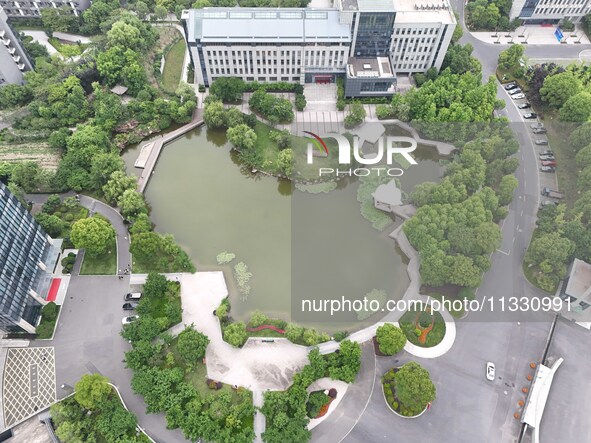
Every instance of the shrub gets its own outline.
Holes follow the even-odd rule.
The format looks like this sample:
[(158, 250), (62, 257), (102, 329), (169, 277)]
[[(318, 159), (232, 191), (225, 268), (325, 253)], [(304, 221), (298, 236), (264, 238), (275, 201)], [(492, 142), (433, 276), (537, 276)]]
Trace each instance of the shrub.
[(349, 335), (348, 331), (339, 331), (333, 334), (333, 339), (338, 342), (342, 341), (343, 340)]
[(343, 98), (339, 98), (338, 100), (337, 98), (336, 106), (338, 111), (342, 111), (344, 110), (346, 106), (346, 102)]
[(386, 323), (379, 327), (376, 332), (376, 337), (379, 347), (380, 352), (386, 355), (393, 355), (401, 351), (406, 343), (407, 339), (401, 329), (389, 323)]
[(224, 328), (223, 333), (223, 339), (228, 343), (236, 347), (241, 347), (245, 343), (248, 338), (248, 335), (246, 331), (246, 326), (242, 321), (237, 323), (233, 323)]
[(266, 315), (259, 311), (255, 311), (252, 315), (249, 321), (249, 326), (253, 327), (254, 328), (267, 324), (269, 322), (269, 318)]
[(298, 111), (303, 111), (305, 108), (307, 104), (307, 102), (305, 96), (302, 94), (297, 94), (295, 100), (295, 106)]
[(200, 84), (198, 87), (198, 91), (202, 93), (207, 91), (206, 90), (206, 89), (205, 85)]
[(376, 116), (380, 119), (390, 119), (394, 117), (394, 111), (391, 105), (378, 105), (376, 108)]
[(66, 213), (68, 214), (65, 214), (64, 219), (65, 221), (70, 222), (74, 220), (74, 215), (70, 213)]
[(61, 205), (61, 199), (59, 195), (55, 194), (53, 194), (48, 197), (47, 201), (43, 204), (42, 208), (42, 212), (49, 214), (52, 214), (56, 212)]
[(53, 302), (49, 302), (49, 303), (45, 305), (42, 309), (42, 317), (46, 320), (50, 321), (55, 321), (57, 317), (58, 311), (59, 310), (57, 305)]

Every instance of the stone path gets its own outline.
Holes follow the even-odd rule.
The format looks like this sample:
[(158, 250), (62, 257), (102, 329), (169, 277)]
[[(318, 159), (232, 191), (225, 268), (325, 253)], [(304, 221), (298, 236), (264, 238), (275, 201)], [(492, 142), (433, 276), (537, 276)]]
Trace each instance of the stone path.
[(56, 401), (55, 355), (53, 347), (39, 347), (37, 348), (8, 348), (2, 383), (2, 400), (5, 426), (10, 427), (37, 412), (46, 408)]

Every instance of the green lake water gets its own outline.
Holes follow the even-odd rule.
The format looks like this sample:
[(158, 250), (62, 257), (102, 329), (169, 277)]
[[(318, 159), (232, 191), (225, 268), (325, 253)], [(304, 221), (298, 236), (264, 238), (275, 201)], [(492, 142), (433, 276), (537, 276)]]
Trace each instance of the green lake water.
[[(378, 320), (379, 314), (359, 323), (354, 312), (331, 318), (325, 314), (303, 314), (300, 309), (302, 299), (359, 299), (374, 288), (384, 290), (390, 299), (400, 299), (408, 284), (405, 259), (388, 235), (395, 228), (396, 223), (379, 233), (361, 216), (357, 199), (358, 182), (354, 179), (341, 179), (337, 189), (327, 194), (309, 194), (293, 189), (289, 181), (254, 173), (241, 165), (222, 132), (207, 130), (204, 126), (164, 147), (146, 192), (146, 197), (152, 209), (151, 216), (158, 231), (172, 233), (193, 259), (198, 270), (224, 270), (230, 293), (232, 317), (245, 321), (254, 309), (305, 325), (316, 326), (325, 331), (352, 330)], [(408, 193), (419, 183), (439, 180), (442, 171), (434, 148), (420, 146), (414, 154), (419, 164), (410, 168), (400, 179), (403, 190)], [(239, 294), (232, 273), (233, 265), (240, 261), (246, 263), (253, 276), (250, 282), (251, 293), (244, 302)], [(236, 253), (235, 261), (225, 266), (216, 266), (216, 255), (223, 251)], [(133, 164), (139, 152), (138, 148), (130, 148), (123, 154), (130, 173), (134, 170)], [(399, 129), (389, 128), (388, 134), (400, 133)]]

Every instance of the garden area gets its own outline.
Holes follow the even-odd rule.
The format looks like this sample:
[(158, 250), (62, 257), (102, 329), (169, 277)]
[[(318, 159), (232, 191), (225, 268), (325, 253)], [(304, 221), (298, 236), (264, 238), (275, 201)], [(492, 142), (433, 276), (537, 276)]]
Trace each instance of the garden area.
[(339, 351), (326, 355), (321, 355), (316, 347), (308, 354), (309, 364), (303, 367), (294, 377), (292, 386), (287, 391), (269, 391), (265, 393), (262, 411), (266, 418), (266, 429), (262, 436), (263, 440), (267, 443), (304, 443), (310, 440), (311, 434), (307, 427), (311, 416), (319, 417), (327, 412), (328, 406), (334, 397), (317, 391), (308, 395), (307, 388), (315, 381), (324, 377), (328, 377), (348, 383), (354, 382), (361, 365), (361, 349), (358, 343), (345, 340), (341, 343)]
[(407, 311), (399, 320), (400, 327), (407, 339), (414, 345), (427, 348), (432, 347), (440, 343), (444, 339), (446, 328), (445, 321), (439, 312), (433, 311), (429, 305), (422, 306), (424, 307), (415, 306)]
[(117, 443), (121, 442), (150, 443), (148, 437), (137, 429), (137, 419), (132, 413), (125, 409), (118, 395), (113, 387), (108, 384), (109, 379), (99, 374), (83, 375), (75, 386), (75, 394), (51, 406), (50, 410), (53, 423), (57, 437), (63, 442), (86, 442)]
[(70, 238), (71, 230), (74, 223), (88, 217), (88, 210), (80, 205), (79, 201), (74, 197), (68, 197), (62, 201), (59, 195), (55, 194), (49, 196), (47, 200), (43, 205), (41, 211), (35, 215), (35, 219), (41, 226), (52, 238), (64, 238), (62, 249), (69, 249), (74, 248)]
[(82, 275), (115, 275), (117, 272), (117, 248), (115, 231), (108, 219), (99, 214), (94, 214), (93, 217), (88, 218), (77, 221), (72, 225), (71, 240), (76, 248), (85, 250), (83, 261), (80, 273)]
[(154, 273), (149, 275), (143, 289), (143, 296), (137, 309), (139, 319), (125, 326), (120, 334), (132, 343), (132, 350), (125, 354), (125, 360), (128, 367), (133, 370), (132, 390), (143, 397), (149, 413), (164, 412), (169, 429), (181, 428), (187, 439), (194, 441), (201, 438), (214, 443), (232, 441), (238, 443), (251, 443), (254, 438), (253, 422), (254, 412), (251, 392), (243, 388), (234, 388), (208, 378), (204, 360), (209, 338), (194, 329), (193, 325), (187, 326), (176, 338), (165, 332), (169, 327), (181, 321), (181, 311), (178, 282), (168, 282), (164, 276)]
[[(247, 323), (241, 322), (234, 322), (230, 314), (230, 304), (228, 299), (225, 298), (215, 312), (219, 319), (222, 330), (224, 340), (233, 346), (238, 347), (242, 347), (249, 337), (285, 338), (296, 344), (307, 346), (311, 346), (328, 341), (332, 338), (328, 334), (320, 332), (313, 328), (307, 328), (278, 319), (269, 317), (259, 311), (254, 311)], [(335, 339), (339, 338), (341, 340), (345, 338), (346, 333), (335, 334)]]
[(42, 309), (42, 315), (41, 320), (39, 324), (36, 329), (37, 339), (49, 339), (52, 337), (56, 324), (59, 313), (60, 307), (53, 302), (48, 302)]
[(173, 94), (179, 86), (181, 79), (186, 46), (184, 38), (180, 38), (179, 40), (172, 44), (165, 55), (165, 63), (162, 75), (162, 89), (166, 92)]
[(389, 407), (397, 414), (407, 417), (413, 417), (421, 414), (436, 397), (436, 390), (435, 386), (431, 380), (429, 372), (416, 362), (409, 362), (400, 367), (390, 369), (382, 378), (382, 387), (385, 400)]
[(59, 39), (55, 37), (49, 37), (48, 41), (61, 55), (67, 58), (79, 56), (88, 48), (89, 44), (87, 43), (83, 43), (71, 42)]
[(337, 390), (333, 388), (326, 392), (326, 390), (322, 390), (311, 392), (306, 403), (307, 416), (311, 419), (315, 419), (323, 417), (327, 413), (331, 403), (336, 398), (337, 394)]

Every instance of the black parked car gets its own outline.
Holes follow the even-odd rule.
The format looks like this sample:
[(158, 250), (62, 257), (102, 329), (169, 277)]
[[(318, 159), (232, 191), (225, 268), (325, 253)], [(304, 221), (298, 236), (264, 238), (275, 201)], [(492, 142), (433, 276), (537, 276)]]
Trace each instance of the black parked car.
[(131, 310), (135, 310), (137, 308), (138, 304), (139, 303), (132, 302), (130, 303), (124, 303), (122, 307), (123, 310), (127, 311)]

